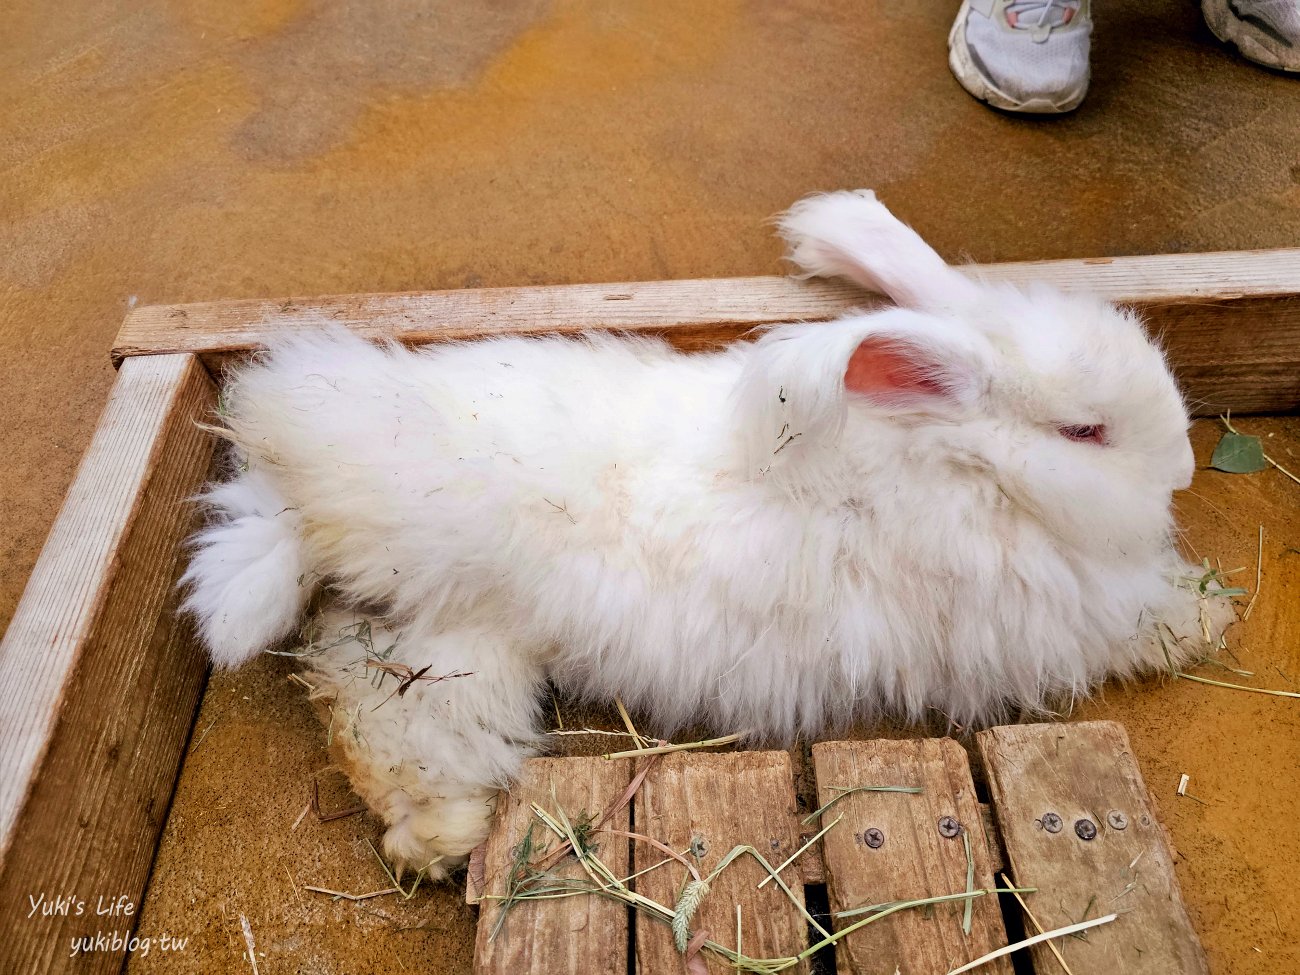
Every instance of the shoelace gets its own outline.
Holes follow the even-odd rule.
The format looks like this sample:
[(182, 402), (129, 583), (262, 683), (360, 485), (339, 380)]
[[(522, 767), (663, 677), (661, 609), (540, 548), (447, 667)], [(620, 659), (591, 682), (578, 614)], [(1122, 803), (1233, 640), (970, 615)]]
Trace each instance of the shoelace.
[(1053, 29), (1062, 27), (1070, 23), (1081, 7), (1081, 0), (1014, 0), (1003, 9), (1008, 25), (1017, 30), (1026, 30), (1031, 32), (1035, 41), (1045, 41)]

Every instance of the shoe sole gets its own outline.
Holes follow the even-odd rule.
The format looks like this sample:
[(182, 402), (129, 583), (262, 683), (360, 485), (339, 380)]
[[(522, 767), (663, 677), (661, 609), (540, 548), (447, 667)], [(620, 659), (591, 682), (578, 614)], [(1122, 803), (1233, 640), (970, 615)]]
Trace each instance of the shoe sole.
[(1087, 92), (1091, 72), (1086, 73), (1078, 87), (1055, 100), (1047, 98), (1017, 99), (1002, 91), (979, 70), (965, 40), (964, 28), (968, 6), (964, 1), (948, 37), (950, 69), (963, 88), (975, 98), (1001, 110), (1021, 114), (1063, 114), (1073, 110), (1081, 104)]
[(1300, 73), (1300, 49), (1287, 46), (1257, 27), (1238, 18), (1230, 8), (1228, 0), (1202, 0), (1202, 10), (1204, 18), (1211, 31), (1220, 41), (1233, 46), (1247, 59), (1273, 69), (1291, 73)]

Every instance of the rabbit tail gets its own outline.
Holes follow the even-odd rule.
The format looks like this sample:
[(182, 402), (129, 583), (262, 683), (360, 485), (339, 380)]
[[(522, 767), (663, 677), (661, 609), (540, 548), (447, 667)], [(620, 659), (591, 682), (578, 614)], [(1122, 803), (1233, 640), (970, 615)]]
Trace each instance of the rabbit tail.
[(213, 514), (213, 522), (192, 538), (193, 555), (180, 584), (189, 588), (181, 608), (196, 619), (200, 636), (217, 668), (235, 668), (289, 635), (298, 624), (310, 595), (310, 585), (304, 583), (308, 568), (302, 540), (301, 517), (264, 472), (249, 469), (233, 480), (213, 487), (202, 499)]

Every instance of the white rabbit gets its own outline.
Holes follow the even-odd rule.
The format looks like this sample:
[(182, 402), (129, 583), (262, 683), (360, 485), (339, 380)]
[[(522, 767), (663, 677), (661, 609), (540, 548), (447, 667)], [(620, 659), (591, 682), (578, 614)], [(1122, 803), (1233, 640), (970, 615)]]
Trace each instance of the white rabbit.
[[(934, 707), (962, 725), (1084, 694), (1107, 675), (1128, 675), (1205, 651), (1225, 622), (1183, 578), (1193, 573), (1172, 547), (1171, 493), (1191, 481), (1187, 412), (1162, 356), (1132, 314), (1093, 298), (979, 282), (953, 270), (867, 191), (810, 197), (781, 221), (795, 261), (810, 274), (842, 275), (891, 297), (899, 306), (824, 323), (779, 326), (718, 353), (684, 355), (656, 340), (593, 335), (577, 340), (507, 338), (413, 350), (369, 344), (335, 327), (287, 338), (230, 376), (225, 422), (248, 467), (207, 496), (218, 518), (197, 536), (186, 602), (217, 665), (236, 666), (295, 632), (312, 589), (323, 579), (339, 606), (371, 607), (372, 647), (334, 638), (355, 619), (339, 609), (317, 626), (311, 657), (359, 791), (389, 822), (388, 854), (411, 866), (453, 866), (485, 835), (492, 794), (535, 743), (537, 688), (546, 677), (586, 699), (620, 698), (651, 716), (658, 734), (694, 722), (779, 740), (884, 711), (916, 720)], [(397, 679), (364, 666), (392, 641), (388, 661), (428, 673), (396, 697)]]

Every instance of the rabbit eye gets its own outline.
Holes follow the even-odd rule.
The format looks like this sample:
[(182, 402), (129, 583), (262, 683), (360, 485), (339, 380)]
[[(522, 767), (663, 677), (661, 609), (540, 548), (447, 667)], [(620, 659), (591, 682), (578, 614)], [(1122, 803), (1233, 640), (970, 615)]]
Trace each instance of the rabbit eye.
[(1060, 434), (1067, 439), (1078, 442), (1089, 442), (1099, 444), (1104, 444), (1106, 440), (1106, 429), (1104, 425), (1066, 425), (1058, 428)]

